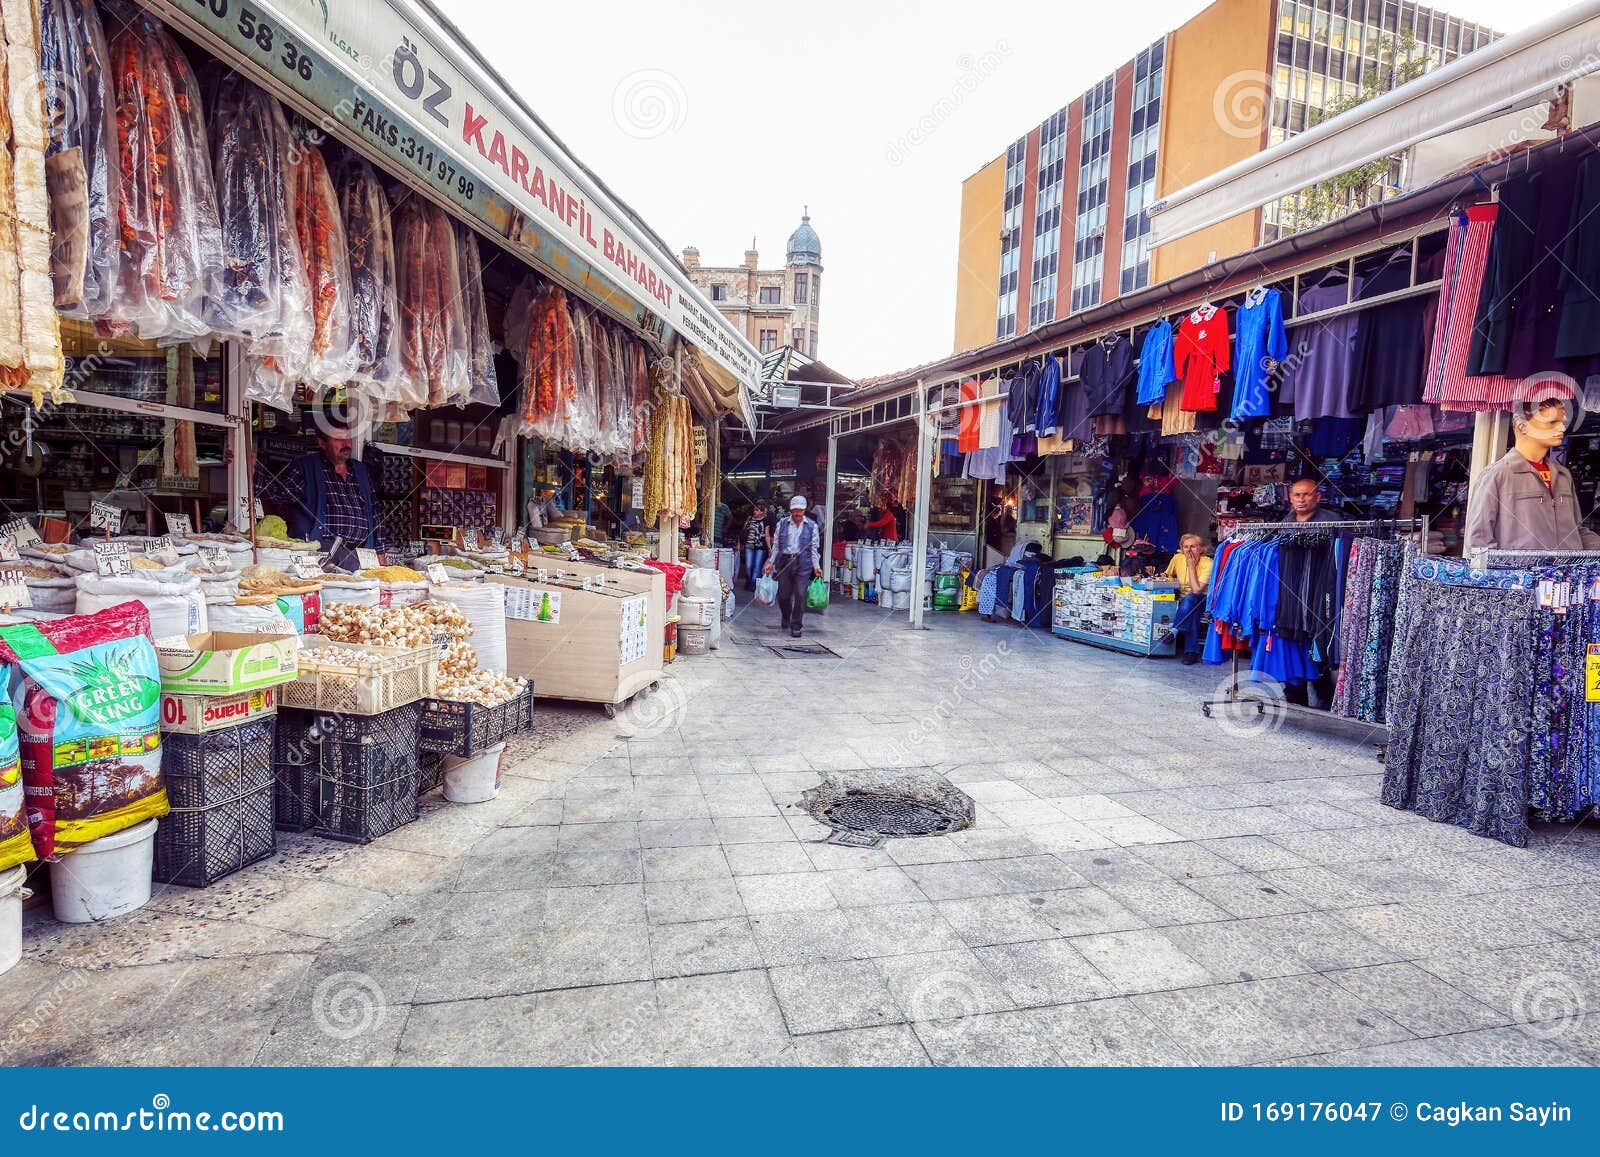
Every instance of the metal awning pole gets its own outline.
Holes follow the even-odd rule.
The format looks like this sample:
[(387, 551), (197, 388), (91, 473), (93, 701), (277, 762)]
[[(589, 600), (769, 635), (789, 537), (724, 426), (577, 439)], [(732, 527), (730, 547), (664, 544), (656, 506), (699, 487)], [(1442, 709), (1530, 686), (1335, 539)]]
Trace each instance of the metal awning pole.
[(913, 518), (913, 544), (909, 620), (912, 629), (924, 629), (923, 587), (926, 580), (926, 556), (929, 533), (931, 474), (936, 444), (934, 438), (937, 419), (930, 418), (923, 380), (919, 379), (916, 386), (916, 433), (915, 437), (916, 485)]
[(830, 430), (828, 439), (825, 495), (823, 512), (824, 516), (822, 529), (823, 537), (822, 567), (827, 580), (831, 587), (833, 575), (832, 565), (834, 532), (837, 515), (835, 504), (837, 469), (837, 435)]

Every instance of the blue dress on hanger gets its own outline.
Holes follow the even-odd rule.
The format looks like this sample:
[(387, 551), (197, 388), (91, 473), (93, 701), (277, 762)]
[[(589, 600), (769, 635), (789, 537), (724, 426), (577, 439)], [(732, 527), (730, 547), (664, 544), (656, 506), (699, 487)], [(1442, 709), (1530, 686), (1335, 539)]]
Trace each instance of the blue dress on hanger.
[(1287, 357), (1288, 345), (1283, 322), (1280, 293), (1273, 288), (1262, 291), (1252, 290), (1235, 316), (1234, 398), (1230, 418), (1235, 422), (1270, 417), (1274, 402), (1274, 391), (1281, 380), (1275, 366)]

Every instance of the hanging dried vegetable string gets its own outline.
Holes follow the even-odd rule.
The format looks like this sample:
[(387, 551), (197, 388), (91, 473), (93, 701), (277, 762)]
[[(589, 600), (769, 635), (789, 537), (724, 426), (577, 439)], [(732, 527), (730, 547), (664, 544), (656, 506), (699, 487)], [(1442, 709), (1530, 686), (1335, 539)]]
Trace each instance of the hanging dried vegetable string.
[[(20, 358), (7, 366), (6, 384), (31, 389), (36, 406), (46, 394), (61, 401), (64, 366), (51, 270), (49, 210), (45, 176), (45, 92), (39, 70), (39, 13), (36, 0), (5, 0), (0, 9), (3, 24), (6, 62), (5, 93), (9, 124), (8, 143), (11, 238), (16, 256), (15, 311), (20, 320)], [(8, 304), (0, 321), (0, 326), (9, 329), (12, 310)], [(9, 273), (9, 267), (0, 271), (0, 283)], [(1, 283), (0, 292), (7, 292), (9, 287)]]

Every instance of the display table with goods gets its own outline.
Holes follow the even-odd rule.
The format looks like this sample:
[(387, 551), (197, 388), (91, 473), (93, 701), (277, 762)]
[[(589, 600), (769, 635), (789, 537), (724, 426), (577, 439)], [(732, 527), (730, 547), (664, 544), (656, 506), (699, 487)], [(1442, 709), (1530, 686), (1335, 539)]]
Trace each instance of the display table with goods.
[(507, 672), (533, 680), (544, 697), (599, 703), (611, 709), (659, 681), (663, 667), (663, 646), (666, 630), (667, 576), (658, 570), (562, 560), (520, 576), (488, 575), (485, 582), (506, 587)]
[(1175, 621), (1178, 591), (1174, 583), (1104, 575), (1098, 568), (1071, 568), (1055, 581), (1051, 622), (1052, 633), (1060, 637), (1141, 656), (1170, 656), (1176, 653)]

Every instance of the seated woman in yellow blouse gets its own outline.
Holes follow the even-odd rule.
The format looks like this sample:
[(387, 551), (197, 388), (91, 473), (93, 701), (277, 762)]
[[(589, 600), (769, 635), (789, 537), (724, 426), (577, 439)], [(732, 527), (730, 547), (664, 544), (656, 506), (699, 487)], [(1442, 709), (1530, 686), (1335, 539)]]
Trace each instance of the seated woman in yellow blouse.
[(1204, 541), (1193, 533), (1180, 537), (1179, 549), (1170, 562), (1164, 575), (1178, 586), (1178, 604), (1174, 628), (1182, 638), (1182, 662), (1186, 665), (1197, 664), (1204, 641), (1199, 630), (1213, 569), (1213, 558), (1205, 552)]

